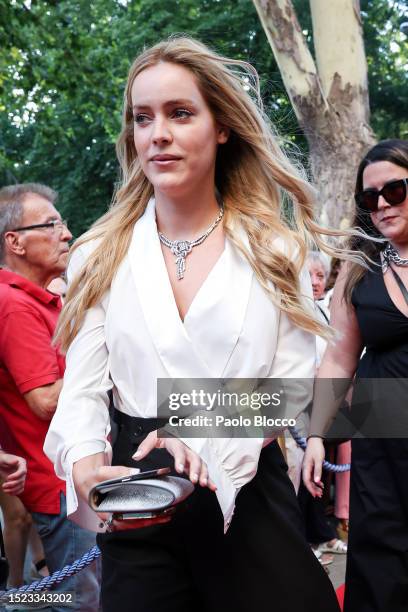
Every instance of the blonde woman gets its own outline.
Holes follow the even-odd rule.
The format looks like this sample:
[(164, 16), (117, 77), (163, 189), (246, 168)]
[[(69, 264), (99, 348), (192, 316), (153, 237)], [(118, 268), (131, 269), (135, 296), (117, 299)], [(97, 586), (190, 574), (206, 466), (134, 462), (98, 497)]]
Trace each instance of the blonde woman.
[[(113, 532), (98, 535), (103, 561), (103, 611), (169, 612), (232, 610), (242, 612), (272, 606), (274, 612), (293, 610), (330, 612), (338, 609), (334, 591), (303, 537), (295, 493), (287, 477), (284, 461), (276, 443), (261, 439), (182, 439), (158, 437), (156, 378), (216, 378), (313, 377), (316, 333), (325, 333), (325, 326), (314, 319), (309, 276), (303, 265), (308, 237), (321, 244), (317, 228), (312, 221), (312, 190), (280, 150), (259, 106), (243, 86), (256, 82), (256, 72), (248, 64), (223, 58), (195, 40), (177, 36), (145, 51), (132, 63), (125, 92), (123, 126), (117, 148), (123, 175), (111, 209), (77, 242), (70, 270), (72, 279), (58, 333), (67, 352), (67, 370), (58, 408), (45, 445), (59, 475), (67, 480), (68, 512), (84, 515), (89, 488), (107, 478), (129, 474), (129, 468), (149, 469), (169, 465), (180, 475), (184, 473), (196, 486), (183, 512), (176, 513), (171, 521), (148, 519), (123, 532), (117, 522)], [(107, 392), (113, 388), (119, 434), (113, 449), (113, 466), (109, 466), (109, 421)], [(297, 227), (290, 229), (283, 219), (280, 195), (283, 191), (292, 199)], [(173, 255), (176, 240), (184, 240), (184, 249)]]

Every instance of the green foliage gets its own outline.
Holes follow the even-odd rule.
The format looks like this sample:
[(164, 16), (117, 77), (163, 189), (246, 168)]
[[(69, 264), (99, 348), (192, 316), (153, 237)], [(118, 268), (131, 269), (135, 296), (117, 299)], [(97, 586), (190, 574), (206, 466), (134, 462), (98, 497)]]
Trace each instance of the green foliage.
[[(197, 37), (229, 55), (253, 60), (264, 75), (269, 75), (264, 80), (271, 98), (271, 80), (280, 78), (252, 3), (247, 0), (134, 0), (126, 3), (113, 0), (42, 0), (32, 1), (29, 9), (27, 1), (17, 0), (10, 3), (0, 4), (0, 110), (6, 111), (0, 114), (0, 183), (34, 180), (50, 184), (60, 193), (59, 206), (76, 236), (83, 231), (108, 207), (117, 173), (114, 144), (120, 128), (123, 91), (130, 63), (142, 48), (176, 32), (183, 32)], [(290, 107), (279, 84), (282, 103), (289, 111)]]
[(369, 77), (370, 106), (372, 111), (372, 126), (379, 138), (396, 137), (408, 139), (408, 119), (406, 110), (408, 98), (408, 37), (400, 32), (400, 23), (408, 21), (408, 6), (405, 0), (395, 1), (362, 0), (361, 4)]
[[(48, 183), (60, 193), (59, 206), (76, 236), (84, 231), (109, 205), (117, 173), (114, 143), (119, 131), (124, 84), (131, 61), (141, 49), (173, 33), (182, 32), (195, 36), (229, 56), (251, 61), (259, 71), (267, 110), (281, 132), (305, 149), (305, 143), (284, 90), (276, 64), (251, 0), (25, 0), (0, 1), (0, 184), (33, 180)], [(385, 0), (364, 0), (363, 5), (374, 126), (380, 137), (401, 135), (408, 130), (403, 101), (407, 91), (406, 83), (408, 56), (406, 38), (396, 30), (402, 13), (402, 3)], [(307, 0), (294, 0), (300, 21), (312, 45), (310, 18)]]

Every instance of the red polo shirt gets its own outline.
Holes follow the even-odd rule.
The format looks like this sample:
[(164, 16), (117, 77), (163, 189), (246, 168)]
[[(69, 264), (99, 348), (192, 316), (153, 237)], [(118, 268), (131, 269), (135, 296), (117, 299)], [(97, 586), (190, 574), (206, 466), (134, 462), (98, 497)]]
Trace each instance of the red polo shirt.
[(65, 493), (65, 483), (56, 476), (53, 465), (43, 452), (44, 440), (49, 427), (49, 421), (42, 420), (33, 413), (22, 395), (35, 388), (50, 384), (63, 377), (65, 365), (65, 360), (56, 347), (52, 345), (52, 339), (61, 307), (60, 298), (21, 276), (0, 268), (0, 444), (5, 450), (26, 458), (28, 471), (25, 488), (21, 498), (26, 508), (32, 512), (58, 514), (60, 510), (59, 496), (61, 491)]

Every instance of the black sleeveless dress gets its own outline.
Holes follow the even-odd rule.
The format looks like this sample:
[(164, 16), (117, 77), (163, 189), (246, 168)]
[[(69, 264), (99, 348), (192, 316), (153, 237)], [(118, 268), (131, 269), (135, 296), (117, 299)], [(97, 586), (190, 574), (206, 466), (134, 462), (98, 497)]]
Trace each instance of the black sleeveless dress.
[[(357, 372), (358, 379), (372, 379), (372, 411), (367, 411), (363, 401), (359, 405), (367, 427), (365, 433), (372, 437), (352, 440), (352, 461), (350, 493), (350, 526), (346, 578), (346, 591), (344, 612), (408, 612), (408, 438), (407, 417), (408, 413), (408, 318), (399, 311), (392, 301), (385, 286), (381, 268), (367, 273), (354, 289), (352, 299), (366, 351), (359, 364)], [(358, 402), (352, 409), (359, 411)]]

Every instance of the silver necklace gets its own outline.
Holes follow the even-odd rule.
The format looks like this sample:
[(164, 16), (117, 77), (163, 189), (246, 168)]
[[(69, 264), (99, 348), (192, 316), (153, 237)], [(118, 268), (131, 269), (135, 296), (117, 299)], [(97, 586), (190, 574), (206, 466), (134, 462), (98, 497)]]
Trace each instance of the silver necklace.
[(183, 240), (178, 240), (172, 241), (166, 237), (160, 232), (158, 232), (160, 242), (170, 249), (175, 256), (175, 261), (177, 268), (177, 279), (180, 280), (184, 278), (184, 273), (186, 269), (186, 257), (192, 250), (192, 248), (201, 244), (217, 226), (223, 217), (224, 213), (224, 207), (221, 205), (219, 214), (210, 227), (199, 237), (193, 241)]
[(388, 243), (382, 253), (383, 254), (383, 258), (382, 269), (384, 274), (392, 262), (397, 266), (408, 267), (408, 259), (401, 258), (397, 250), (389, 243)]

